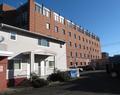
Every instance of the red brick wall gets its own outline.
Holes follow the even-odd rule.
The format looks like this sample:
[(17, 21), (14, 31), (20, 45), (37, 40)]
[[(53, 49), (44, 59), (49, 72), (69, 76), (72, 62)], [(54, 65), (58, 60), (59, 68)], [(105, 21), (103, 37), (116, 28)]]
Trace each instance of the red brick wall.
[[(0, 57), (0, 91), (4, 91), (7, 87), (6, 74), (7, 68), (7, 64), (8, 62), (6, 57)], [(3, 70), (2, 72), (2, 68), (3, 66)]]
[[(67, 26), (67, 22), (65, 19), (65, 24), (61, 24), (61, 23), (55, 21), (54, 19), (53, 12), (51, 12), (51, 17), (47, 18), (49, 17), (44, 16), (41, 14), (37, 12), (35, 12), (35, 5), (34, 0), (29, 0), (29, 30), (35, 32), (41, 33), (46, 35), (50, 35), (57, 38), (65, 40), (67, 44), (67, 63), (68, 67), (74, 66), (75, 62), (75, 52), (77, 52), (78, 57), (76, 59), (77, 63), (78, 61), (78, 66), (82, 65), (80, 63), (82, 62), (83, 64), (83, 66), (87, 59), (93, 60), (91, 59), (97, 59), (94, 57), (99, 56), (99, 60), (101, 57), (101, 49), (100, 42), (92, 38), (87, 36), (87, 35), (77, 31), (78, 30), (72, 29), (74, 28), (70, 28)], [(46, 23), (50, 23), (50, 30), (47, 30), (46, 27)], [(54, 26), (57, 26), (59, 30), (60, 31), (56, 33), (54, 30)], [(80, 52), (84, 56), (84, 54), (87, 56), (89, 55), (91, 57), (87, 57), (83, 58), (85, 57), (80, 57)], [(79, 48), (75, 48), (74, 45), (76, 42), (77, 46), (78, 47), (79, 44), (81, 44), (81, 48)], [(71, 41), (72, 43), (72, 47), (68, 46), (68, 41)], [(66, 33), (65, 35), (61, 33), (62, 28), (63, 30), (64, 28)], [(71, 32), (71, 37), (68, 36), (68, 32)], [(88, 43), (90, 42), (86, 42), (86, 39), (91, 41), (91, 44)], [(77, 38), (75, 40), (74, 38), (74, 34), (76, 34)], [(88, 47), (88, 50), (83, 48), (83, 46)], [(70, 53), (71, 51), (73, 55), (71, 58)], [(78, 36), (82, 37), (81, 38), (81, 40), (79, 40)], [(70, 62), (73, 62), (73, 65), (70, 64)], [(84, 42), (83, 40), (84, 37)], [(92, 43), (93, 41), (93, 45)], [(97, 42), (97, 46), (96, 44)], [(91, 51), (90, 49), (91, 47)]]

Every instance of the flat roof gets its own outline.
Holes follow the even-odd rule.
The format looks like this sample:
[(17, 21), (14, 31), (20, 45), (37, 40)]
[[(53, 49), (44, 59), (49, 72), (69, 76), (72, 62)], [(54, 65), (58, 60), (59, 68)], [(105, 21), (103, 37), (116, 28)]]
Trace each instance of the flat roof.
[(50, 36), (48, 35), (49, 36), (36, 32), (29, 31), (24, 29), (13, 26), (7, 24), (1, 23), (0, 24), (0, 28), (4, 29), (8, 29), (6, 28), (14, 30), (19, 31), (30, 34), (43, 37), (53, 40), (58, 41), (64, 43), (65, 43), (65, 40), (64, 40)]

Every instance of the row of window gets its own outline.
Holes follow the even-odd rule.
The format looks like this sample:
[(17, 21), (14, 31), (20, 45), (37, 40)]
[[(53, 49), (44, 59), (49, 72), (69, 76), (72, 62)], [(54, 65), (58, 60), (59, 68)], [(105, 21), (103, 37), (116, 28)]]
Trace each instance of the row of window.
[[(37, 4), (35, 6), (35, 11), (47, 17), (50, 17), (51, 15), (51, 11), (47, 8), (41, 5)], [(64, 17), (60, 16), (56, 13), (54, 11), (54, 20), (59, 22), (63, 24), (65, 23), (65, 21)]]
[[(88, 33), (88, 30), (86, 30), (82, 27), (75, 24), (71, 21), (67, 20), (67, 27), (73, 28), (73, 29), (83, 33), (90, 37), (93, 37), (91, 38), (95, 39), (99, 41), (99, 38), (92, 33), (92, 35), (89, 31)], [(51, 16), (51, 12), (50, 9), (47, 8), (41, 5), (36, 3), (35, 6), (35, 11), (47, 17), (50, 17)], [(65, 18), (54, 12), (53, 11), (54, 20), (63, 24), (65, 24)]]
[[(22, 69), (22, 65), (21, 64), (23, 60), (21, 59), (12, 59), (14, 60), (10, 60), (8, 66), (9, 71), (10, 70), (17, 69)], [(55, 61), (49, 61), (49, 66), (50, 68), (54, 68)]]
[[(49, 47), (49, 40), (41, 38), (39, 39), (38, 40), (38, 45), (45, 46)], [(15, 40), (17, 40), (17, 34), (15, 32), (11, 32), (10, 39)]]
[[(94, 59), (99, 59), (99, 56), (95, 55), (97, 56), (89, 54), (85, 54), (81, 53), (78, 55), (78, 52), (75, 52), (75, 57), (78, 58), (78, 57), (83, 58), (87, 58), (91, 59), (89, 58)], [(73, 57), (73, 52), (71, 50), (70, 55), (70, 57)]]
[[(88, 63), (86, 62), (76, 62), (75, 65), (78, 66), (80, 65), (84, 66), (90, 64), (88, 61)], [(73, 64), (74, 66), (74, 62), (70, 62), (71, 67)]]
[[(50, 43), (48, 39), (43, 38), (39, 38), (38, 41), (38, 45), (43, 46), (49, 47), (50, 46), (49, 42)], [(15, 32), (11, 32), (10, 39), (13, 40), (17, 40), (17, 34)], [(62, 44), (60, 42), (60, 48), (62, 48)]]
[[(38, 45), (44, 46), (48, 46), (49, 48), (49, 40), (41, 38), (42, 39), (38, 39)], [(15, 32), (11, 32), (10, 38), (13, 40), (16, 40), (17, 38), (17, 34)]]
[[(84, 38), (82, 38), (82, 41), (96, 46), (98, 47), (99, 46), (98, 43), (94, 43), (94, 42)], [(46, 23), (46, 29), (50, 30), (48, 29), (50, 29), (50, 24), (48, 23)], [(59, 30), (57, 26), (55, 26), (54, 29), (55, 32), (59, 32)], [(66, 34), (65, 29), (62, 29), (61, 31), (64, 36)], [(71, 32), (68, 32), (68, 36), (71, 37), (72, 36)], [(77, 39), (77, 35), (75, 33), (74, 35), (74, 39)], [(81, 40), (81, 38), (82, 37), (78, 36), (78, 39)]]
[[(95, 49), (90, 47), (89, 49), (89, 47), (84, 45), (82, 46), (81, 44), (77, 45), (77, 43), (74, 43), (74, 48), (77, 48), (81, 49), (88, 50), (99, 53), (99, 50)], [(69, 48), (70, 47), (72, 47), (72, 42), (70, 40), (68, 43)]]

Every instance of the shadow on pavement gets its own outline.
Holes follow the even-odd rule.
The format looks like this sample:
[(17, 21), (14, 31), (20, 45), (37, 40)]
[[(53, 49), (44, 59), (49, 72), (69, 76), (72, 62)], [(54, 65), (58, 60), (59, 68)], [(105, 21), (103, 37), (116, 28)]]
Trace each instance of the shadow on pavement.
[(68, 85), (73, 84), (67, 88), (65, 88), (65, 90), (74, 91), (82, 91), (86, 92), (101, 93), (118, 94), (120, 95), (120, 79), (114, 78), (114, 79), (110, 77), (104, 72), (97, 72), (93, 73), (94, 72), (87, 74), (81, 76), (84, 78), (81, 78), (75, 81), (73, 81), (70, 83), (68, 83)]

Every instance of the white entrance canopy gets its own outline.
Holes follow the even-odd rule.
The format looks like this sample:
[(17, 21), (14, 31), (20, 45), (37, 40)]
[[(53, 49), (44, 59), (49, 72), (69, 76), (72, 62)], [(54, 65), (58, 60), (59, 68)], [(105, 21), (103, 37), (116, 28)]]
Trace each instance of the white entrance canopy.
[(14, 53), (6, 51), (1, 51), (0, 49), (0, 56), (10, 56)]
[(34, 50), (25, 52), (22, 54), (30, 54), (31, 53), (40, 55), (44, 55), (53, 56), (58, 55), (53, 51), (42, 49), (38, 49), (40, 50)]

